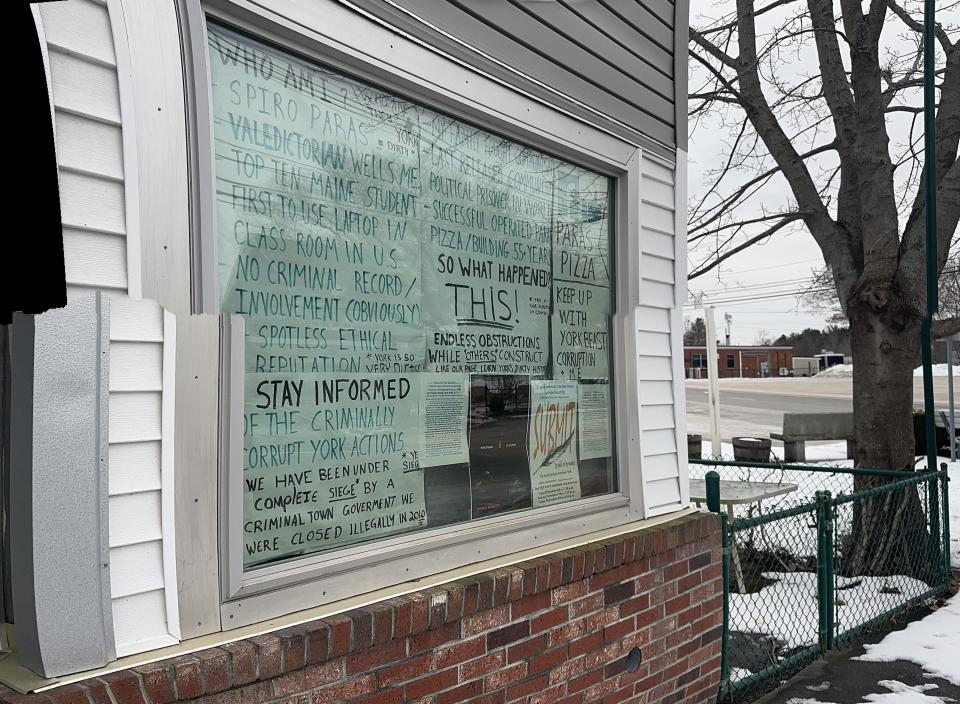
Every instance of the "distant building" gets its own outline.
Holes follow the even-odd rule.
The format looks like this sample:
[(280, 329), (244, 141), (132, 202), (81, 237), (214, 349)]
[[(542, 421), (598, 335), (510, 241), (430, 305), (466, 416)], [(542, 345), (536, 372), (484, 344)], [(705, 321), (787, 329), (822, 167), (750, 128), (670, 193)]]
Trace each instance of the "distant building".
[[(733, 346), (723, 345), (718, 347), (718, 373), (720, 378), (764, 378), (772, 376), (790, 376), (793, 371), (793, 348), (789, 346)], [(685, 377), (690, 378), (707, 378), (707, 349), (703, 346), (684, 347), (684, 357)]]
[(815, 357), (793, 357), (793, 376), (800, 377), (807, 377), (816, 375), (820, 371), (819, 360)]
[(818, 361), (818, 367), (821, 371), (837, 365), (848, 363), (850, 358), (841, 353), (824, 351), (814, 356)]

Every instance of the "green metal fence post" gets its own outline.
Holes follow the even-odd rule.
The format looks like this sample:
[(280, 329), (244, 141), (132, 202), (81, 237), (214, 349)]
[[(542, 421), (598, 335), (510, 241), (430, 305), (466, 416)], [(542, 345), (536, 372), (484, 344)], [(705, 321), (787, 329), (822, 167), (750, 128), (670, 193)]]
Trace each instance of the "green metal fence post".
[(729, 693), (730, 688), (729, 675), (728, 647), (729, 637), (729, 565), (730, 543), (731, 538), (728, 523), (728, 518), (725, 512), (721, 510), (720, 497), (720, 474), (715, 471), (708, 471), (705, 476), (707, 506), (710, 511), (718, 514), (721, 522), (722, 562), (722, 632), (721, 655), (721, 677), (718, 695), (718, 701), (722, 700), (725, 694)]
[(942, 512), (943, 551), (944, 569), (944, 588), (949, 590), (951, 577), (950, 529), (949, 508), (949, 482), (948, 467), (946, 463), (941, 463), (941, 479), (942, 485), (941, 490)]
[(833, 536), (831, 496), (830, 491), (817, 491), (816, 495), (817, 515), (817, 561), (818, 609), (819, 618), (818, 631), (820, 648), (824, 651), (833, 648), (834, 614)]
[[(942, 537), (939, 512), (940, 502), (938, 494), (940, 478), (933, 471), (929, 475), (927, 480), (929, 523), (929, 564), (938, 565), (941, 561), (942, 546), (939, 544)], [(935, 567), (933, 574), (937, 575), (940, 571), (940, 567)]]

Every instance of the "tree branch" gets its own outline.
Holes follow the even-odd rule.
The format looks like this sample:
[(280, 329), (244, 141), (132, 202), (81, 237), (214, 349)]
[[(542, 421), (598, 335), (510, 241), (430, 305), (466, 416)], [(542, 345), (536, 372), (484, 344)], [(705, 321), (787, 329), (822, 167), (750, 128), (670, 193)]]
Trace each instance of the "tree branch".
[(960, 333), (960, 317), (952, 317), (933, 321), (931, 331), (933, 339), (943, 339)]
[(707, 264), (702, 265), (697, 269), (688, 275), (688, 280), (692, 280), (699, 277), (717, 267), (724, 261), (756, 243), (768, 238), (787, 225), (792, 222), (803, 219), (803, 214), (798, 212), (789, 215), (778, 223), (758, 234), (748, 239), (739, 245), (717, 256), (714, 260)]

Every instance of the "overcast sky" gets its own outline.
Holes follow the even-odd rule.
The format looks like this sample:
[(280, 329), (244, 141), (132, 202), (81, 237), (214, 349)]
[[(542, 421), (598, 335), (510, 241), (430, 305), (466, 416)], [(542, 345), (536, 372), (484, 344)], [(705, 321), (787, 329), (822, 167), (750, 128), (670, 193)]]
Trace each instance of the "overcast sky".
[[(766, 331), (773, 337), (808, 327), (823, 328), (826, 316), (809, 310), (791, 293), (803, 287), (813, 268), (825, 266), (819, 248), (805, 229), (786, 234), (779, 233), (762, 245), (755, 245), (689, 284), (691, 294), (704, 291), (706, 300), (714, 301), (719, 336), (722, 340), (724, 313), (732, 315), (731, 337), (734, 344), (754, 344), (760, 331)], [(711, 185), (710, 170), (723, 165), (731, 132), (715, 119), (700, 122), (691, 132), (689, 147), (689, 195), (694, 204)], [(764, 205), (768, 211), (784, 208), (792, 198), (784, 180), (771, 181), (750, 204), (755, 216)], [(699, 28), (708, 24), (702, 12), (716, 18), (734, 6), (730, 0), (691, 3), (691, 23)], [(800, 75), (817, 67), (816, 52), (811, 48), (809, 55), (794, 55), (779, 68), (778, 73)], [(909, 123), (906, 114), (896, 113), (904, 118), (888, 126), (892, 149), (909, 139)], [(905, 47), (904, 40), (899, 37), (901, 26), (890, 21), (884, 33), (884, 41), (895, 47)], [(938, 13), (938, 21), (960, 25), (960, 15), (952, 10), (950, 18)], [(693, 251), (687, 264), (691, 268), (702, 262), (704, 253)], [(703, 83), (693, 66), (689, 84), (693, 91)], [(685, 317), (691, 319), (703, 314), (690, 305), (684, 310)], [(746, 178), (742, 176), (730, 182), (732, 187)], [(832, 138), (832, 124), (829, 131), (826, 139)], [(761, 33), (765, 30), (761, 23), (757, 30)]]

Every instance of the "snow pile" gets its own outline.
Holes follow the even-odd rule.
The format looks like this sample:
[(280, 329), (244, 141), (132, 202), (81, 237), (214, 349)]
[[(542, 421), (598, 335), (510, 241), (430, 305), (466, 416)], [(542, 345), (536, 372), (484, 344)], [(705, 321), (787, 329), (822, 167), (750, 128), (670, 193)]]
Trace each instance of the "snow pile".
[(876, 662), (889, 662), (901, 660), (915, 663), (932, 675), (945, 678), (953, 684), (960, 686), (960, 667), (957, 663), (957, 655), (960, 651), (960, 596), (954, 596), (939, 609), (921, 620), (910, 623), (905, 629), (891, 633), (878, 643), (865, 645), (866, 654), (854, 659)]
[[(812, 645), (818, 641), (818, 607), (817, 576), (815, 572), (798, 572), (786, 573), (772, 572), (763, 574), (764, 579), (777, 580), (757, 592), (741, 594), (730, 593), (730, 631), (764, 634), (777, 640), (785, 650)], [(902, 576), (891, 578), (869, 576), (852, 578), (836, 576), (836, 621), (841, 631), (880, 615), (909, 599), (921, 595), (929, 589), (928, 585), (919, 580)], [(893, 583), (898, 589), (890, 588)]]
[[(926, 684), (914, 686), (910, 686), (896, 680), (881, 680), (878, 685), (888, 690), (887, 692), (870, 694), (865, 696), (862, 703), (891, 704), (943, 704), (954, 701), (950, 698), (943, 698), (926, 693), (939, 688), (937, 684)], [(792, 698), (785, 704), (830, 704), (814, 699), (808, 699)]]
[[(932, 376), (937, 377), (945, 377), (949, 375), (948, 366), (945, 362), (944, 363), (932, 365)], [(915, 377), (923, 377), (923, 366), (915, 368), (914, 373)], [(960, 366), (953, 366), (953, 374), (955, 377), (960, 376)]]
[(853, 370), (853, 364), (837, 364), (826, 369), (815, 375), (816, 378), (835, 377), (851, 377)]
[[(830, 367), (822, 371), (814, 376), (818, 378), (837, 377), (851, 377), (853, 372), (853, 364), (839, 364)], [(948, 365), (944, 363), (940, 364), (936, 364), (932, 366), (932, 374), (936, 377), (944, 377), (948, 376)], [(914, 377), (923, 377), (923, 371), (922, 366), (914, 369)], [(954, 376), (960, 376), (960, 366), (954, 366), (953, 371)]]

